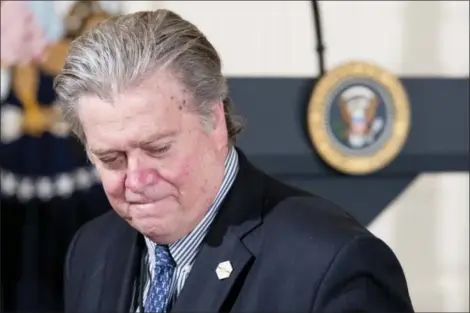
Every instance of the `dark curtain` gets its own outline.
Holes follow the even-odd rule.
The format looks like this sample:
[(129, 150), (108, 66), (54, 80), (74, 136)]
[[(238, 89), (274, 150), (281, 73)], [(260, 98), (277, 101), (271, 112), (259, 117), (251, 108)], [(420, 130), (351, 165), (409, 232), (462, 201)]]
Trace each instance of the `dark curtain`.
[(62, 294), (63, 262), (67, 247), (76, 230), (87, 221), (106, 210), (107, 204), (99, 187), (94, 187), (88, 191), (78, 192), (66, 199), (55, 198), (47, 202), (33, 200), (26, 204), (14, 199), (2, 199), (1, 236), (2, 240), (1, 247), (1, 278), (4, 297), (4, 310), (20, 312), (41, 312), (62, 311)]

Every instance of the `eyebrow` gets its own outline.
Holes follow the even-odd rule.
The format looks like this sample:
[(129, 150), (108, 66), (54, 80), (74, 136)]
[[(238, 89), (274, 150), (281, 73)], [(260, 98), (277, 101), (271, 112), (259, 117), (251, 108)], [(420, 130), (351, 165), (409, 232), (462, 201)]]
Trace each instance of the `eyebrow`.
[[(151, 145), (155, 142), (165, 138), (171, 137), (176, 135), (177, 132), (174, 130), (170, 130), (172, 131), (166, 131), (161, 133), (157, 133), (148, 137), (149, 138), (143, 139), (145, 140), (131, 142), (131, 146), (136, 147), (147, 146)], [(102, 156), (110, 154), (122, 152), (120, 151), (115, 149), (111, 149), (91, 148), (90, 146), (90, 151), (94, 154), (98, 156)]]
[(170, 130), (163, 132), (154, 134), (143, 140), (134, 142), (131, 143), (132, 146), (146, 146), (151, 145), (155, 142), (166, 138), (175, 136), (177, 132), (174, 130)]
[(91, 148), (89, 149), (94, 155), (102, 157), (103, 156), (115, 153), (117, 153), (120, 151), (109, 149), (110, 150), (104, 149), (99, 149)]

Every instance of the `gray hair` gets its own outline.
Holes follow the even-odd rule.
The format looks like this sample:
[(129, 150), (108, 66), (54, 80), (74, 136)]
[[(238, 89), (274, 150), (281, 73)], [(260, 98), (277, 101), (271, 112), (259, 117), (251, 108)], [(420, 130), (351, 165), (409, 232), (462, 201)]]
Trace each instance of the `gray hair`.
[(214, 105), (223, 101), (229, 138), (233, 143), (242, 128), (241, 120), (232, 112), (232, 103), (228, 95), (227, 82), (221, 71), (221, 60), (216, 50), (198, 28), (171, 11), (163, 9), (149, 12), (139, 12), (111, 18), (104, 21), (96, 27), (91, 29), (73, 41), (70, 45), (63, 69), (54, 82), (54, 88), (66, 122), (70, 124), (72, 130), (80, 140), (85, 141), (84, 132), (76, 112), (76, 104), (82, 95), (94, 95), (111, 102), (112, 97), (122, 90), (136, 85), (160, 70), (169, 68), (186, 88), (190, 90), (195, 101), (192, 109), (201, 116), (202, 120), (206, 126), (212, 121), (212, 110)]

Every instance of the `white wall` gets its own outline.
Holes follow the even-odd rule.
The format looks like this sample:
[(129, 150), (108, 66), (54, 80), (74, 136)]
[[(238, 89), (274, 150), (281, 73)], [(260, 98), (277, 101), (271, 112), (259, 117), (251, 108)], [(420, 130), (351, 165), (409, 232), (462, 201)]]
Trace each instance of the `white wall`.
[[(468, 1), (320, 1), (327, 50), (326, 60), (328, 69), (351, 59), (359, 59), (378, 63), (400, 75), (418, 75), (469, 76), (469, 5)], [(164, 7), (174, 10), (198, 26), (208, 37), (220, 52), (224, 61), (224, 72), (232, 76), (278, 75), (287, 76), (312, 76), (318, 73), (315, 51), (315, 40), (310, 1), (154, 1), (146, 3), (147, 7)]]
[[(353, 59), (375, 62), (401, 76), (469, 77), (469, 1), (376, 1), (321, 1), (325, 40), (327, 69)], [(422, 174), (370, 227), (371, 231), (386, 241), (399, 256), (409, 281), (411, 294), (417, 311), (469, 311), (468, 285), (469, 181), (468, 173)], [(230, 76), (316, 76), (318, 72), (311, 7), (308, 1), (160, 1), (147, 3), (149, 8), (163, 7), (172, 9), (198, 26), (208, 37), (220, 52), (224, 63), (224, 72)]]
[(445, 174), (423, 174), (378, 217), (370, 227), (370, 230), (390, 245), (402, 263), (406, 275), (408, 279), (411, 295), (415, 305), (416, 311), (427, 312), (469, 312), (469, 173), (447, 173)]

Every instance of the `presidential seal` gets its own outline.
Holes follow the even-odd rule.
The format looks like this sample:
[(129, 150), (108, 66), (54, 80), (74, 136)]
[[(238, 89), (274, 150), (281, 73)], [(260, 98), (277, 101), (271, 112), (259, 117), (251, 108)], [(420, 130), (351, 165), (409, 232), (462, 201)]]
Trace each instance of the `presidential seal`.
[(408, 136), (410, 121), (410, 109), (407, 94), (399, 79), (389, 72), (375, 65), (362, 62), (353, 62), (338, 67), (328, 72), (318, 83), (314, 89), (309, 102), (307, 115), (308, 132), (313, 145), (320, 156), (324, 161), (337, 170), (350, 175), (363, 175), (372, 173), (385, 167), (399, 154)]

